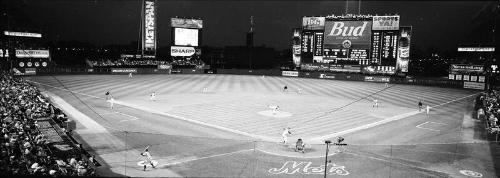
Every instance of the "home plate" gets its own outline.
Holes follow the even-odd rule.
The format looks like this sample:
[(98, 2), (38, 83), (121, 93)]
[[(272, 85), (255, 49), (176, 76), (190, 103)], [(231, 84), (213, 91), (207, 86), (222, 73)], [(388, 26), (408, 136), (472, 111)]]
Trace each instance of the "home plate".
[(267, 110), (266, 111), (262, 111), (258, 112), (258, 114), (270, 117), (281, 118), (288, 117), (292, 116), (292, 114), (288, 112), (279, 111)]

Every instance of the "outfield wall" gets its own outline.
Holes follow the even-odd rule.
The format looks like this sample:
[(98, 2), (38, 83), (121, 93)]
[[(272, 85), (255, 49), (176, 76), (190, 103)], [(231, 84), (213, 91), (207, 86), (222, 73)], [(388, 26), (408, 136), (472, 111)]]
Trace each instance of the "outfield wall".
[(282, 71), (278, 69), (270, 69), (266, 70), (262, 69), (255, 70), (243, 69), (216, 69), (212, 70), (196, 69), (168, 69), (146, 68), (65, 68), (61, 67), (57, 68), (36, 68), (36, 71), (32, 71), (21, 75), (49, 75), (88, 74), (106, 74), (125, 75), (130, 73), (139, 74), (221, 74), (244, 75), (254, 75), (277, 76), (289, 77), (310, 78), (332, 80), (360, 81), (365, 82), (376, 82), (381, 83), (402, 84), (432, 86), (455, 88), (464, 88), (464, 82), (455, 80), (442, 80), (428, 79), (408, 78), (404, 78), (392, 76), (377, 76), (355, 73), (338, 73), (323, 71)]

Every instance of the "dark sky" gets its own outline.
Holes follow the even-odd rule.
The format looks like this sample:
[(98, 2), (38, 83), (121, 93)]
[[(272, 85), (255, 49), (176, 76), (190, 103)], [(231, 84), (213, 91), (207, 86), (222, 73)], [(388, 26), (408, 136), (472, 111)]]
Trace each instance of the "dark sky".
[[(203, 44), (214, 46), (245, 45), (245, 34), (249, 28), (249, 18), (252, 14), (255, 19), (255, 45), (263, 44), (280, 49), (291, 48), (292, 27), (300, 27), (303, 16), (324, 16), (334, 14), (339, 15), (344, 13), (346, 9), (346, 1), (330, 0), (331, 1), (289, 0), (269, 1), (265, 0), (245, 1), (237, 1), (225, 0), (221, 1), (203, 0), (158, 0), (157, 6), (158, 38), (160, 47), (170, 45), (170, 18), (175, 16), (184, 17), (200, 17), (204, 20), (203, 39)], [(41, 29), (46, 39), (52, 41), (59, 40), (63, 41), (70, 40), (88, 41), (97, 45), (118, 44), (127, 44), (137, 39), (139, 34), (140, 0), (24, 0), (21, 11), (15, 14), (24, 14), (24, 19)], [(488, 33), (487, 27), (491, 29), (494, 15), (492, 10), (496, 6), (494, 1), (371, 1), (361, 1), (361, 14), (399, 14), (401, 18), (400, 26), (413, 26), (413, 32), (412, 43), (421, 48), (426, 48), (434, 46), (440, 49), (452, 49), (468, 40), (481, 40), (477, 35)], [(358, 13), (358, 1), (351, 1), (349, 3), (349, 13)], [(477, 28), (484, 30), (482, 34)]]

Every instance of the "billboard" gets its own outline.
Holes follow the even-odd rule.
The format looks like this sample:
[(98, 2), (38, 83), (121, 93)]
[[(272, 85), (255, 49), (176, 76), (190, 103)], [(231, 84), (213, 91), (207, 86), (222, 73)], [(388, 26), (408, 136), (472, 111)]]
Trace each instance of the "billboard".
[(398, 42), (399, 43), (398, 48), (396, 66), (396, 70), (399, 71), (404, 72), (408, 72), (408, 65), (410, 57), (410, 48), (411, 34), (412, 28), (410, 27), (401, 27), (400, 30), (400, 36)]
[(137, 73), (137, 69), (135, 68), (111, 68), (111, 73)]
[(370, 47), (371, 35), (371, 31), (370, 27), (372, 26), (372, 21), (326, 21), (325, 24), (324, 47), (327, 48), (360, 48), (369, 49)]
[(480, 74), (485, 72), (484, 70), (484, 66), (482, 65), (476, 65), (458, 64), (451, 64), (450, 67), (450, 73), (453, 74), (465, 74), (476, 73)]
[(299, 28), (295, 28), (293, 32), (292, 44), (293, 52), (292, 56), (294, 65), (297, 67), (301, 66), (300, 65), (301, 59), (301, 31)]
[(373, 23), (372, 30), (399, 30), (399, 26), (400, 16), (396, 15), (394, 16), (373, 16)]
[(299, 76), (299, 72), (297, 71), (282, 71), (282, 76), (286, 76), (297, 77)]
[(175, 37), (174, 43), (175, 45), (186, 46), (198, 46), (198, 36), (199, 38), (198, 31), (199, 33), (198, 29), (177, 28), (176, 28), (174, 30), (174, 39)]
[(9, 57), (8, 50), (5, 50), (5, 56), (4, 56), (4, 52), (3, 54), (4, 50), (0, 49), (0, 57), (4, 57)]
[(144, 11), (143, 32), (143, 42), (142, 40), (143, 46), (143, 51), (147, 51), (155, 53), (156, 49), (156, 28), (155, 5), (155, 1), (146, 0), (144, 6)]
[(464, 81), (464, 84), (463, 88), (470, 89), (484, 90), (485, 88), (485, 83), (481, 83), (473, 82)]
[(195, 54), (196, 52), (195, 48), (193, 47), (187, 47), (175, 46), (171, 46), (171, 56), (191, 56)]
[(302, 22), (302, 26), (304, 30), (319, 30), (323, 31), (325, 26), (325, 17), (304, 17)]
[(458, 52), (493, 52), (495, 51), (495, 47), (459, 47), (458, 50)]
[(38, 33), (21, 32), (20, 32), (4, 31), (4, 35), (9, 36), (13, 36), (26, 37), (30, 37), (41, 38), (42, 36), (42, 34)]
[(188, 28), (195, 28), (199, 29), (203, 28), (203, 21), (198, 19), (194, 19), (176, 18), (171, 18), (171, 27)]
[(365, 76), (364, 81), (369, 82), (386, 82), (384, 83), (390, 82), (390, 77), (374, 76)]
[(50, 55), (49, 50), (16, 50), (16, 57), (19, 58), (49, 58)]

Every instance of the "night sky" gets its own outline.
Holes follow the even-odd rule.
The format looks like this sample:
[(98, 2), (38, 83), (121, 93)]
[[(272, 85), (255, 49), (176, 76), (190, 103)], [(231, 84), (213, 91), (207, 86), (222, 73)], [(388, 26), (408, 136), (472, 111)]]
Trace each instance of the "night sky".
[[(269, 1), (261, 0), (247, 1), (177, 0), (157, 1), (157, 21), (159, 46), (168, 46), (171, 40), (170, 31), (170, 18), (175, 16), (184, 17), (198, 17), (204, 20), (203, 39), (203, 45), (217, 46), (240, 45), (245, 45), (245, 35), (249, 28), (249, 17), (253, 15), (255, 19), (255, 45), (264, 45), (273, 47), (279, 50), (291, 47), (292, 28), (301, 27), (302, 16), (324, 16), (333, 14), (338, 15), (344, 14), (346, 9), (346, 1), (309, 1), (289, 0)], [(19, 11), (11, 13), (10, 26), (20, 25), (15, 20), (22, 21), (41, 30), (46, 40), (53, 41), (63, 41), (74, 40), (90, 42), (96, 45), (121, 44), (127, 44), (138, 39), (141, 1), (137, 0), (7, 0), (11, 10), (18, 6)], [(491, 42), (490, 38), (484, 34), (490, 33), (493, 25), (495, 1), (374, 1), (361, 1), (361, 14), (399, 14), (401, 17), (400, 26), (413, 26), (413, 33), (412, 42), (416, 47), (424, 48), (435, 47), (439, 49), (456, 49), (457, 45)], [(358, 14), (358, 1), (349, 1), (348, 13)]]

